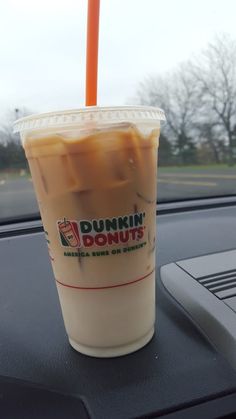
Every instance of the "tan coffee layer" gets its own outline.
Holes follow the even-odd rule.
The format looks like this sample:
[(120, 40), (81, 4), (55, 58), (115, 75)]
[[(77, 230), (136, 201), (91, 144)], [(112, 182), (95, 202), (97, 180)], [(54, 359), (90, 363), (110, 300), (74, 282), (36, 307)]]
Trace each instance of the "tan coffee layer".
[[(95, 132), (85, 137), (76, 138), (74, 134), (68, 139), (60, 134), (25, 140), (25, 146), (34, 183), (44, 226), (48, 234), (47, 239), (50, 243), (50, 253), (55, 276), (57, 280), (70, 286), (89, 287), (112, 286), (134, 281), (154, 270), (156, 193), (157, 165), (157, 147), (159, 131), (155, 130), (148, 134), (144, 134), (132, 125), (123, 125), (119, 128)], [(110, 231), (101, 228), (103, 220), (124, 217), (132, 218), (132, 214), (142, 214), (142, 224), (132, 224)], [(83, 233), (81, 229), (81, 221), (87, 221), (87, 226), (91, 220), (95, 220), (100, 229), (98, 232), (93, 230)], [(64, 219), (64, 231), (59, 231)]]
[(155, 253), (156, 211), (157, 151), (159, 133), (158, 129), (143, 132), (132, 124), (123, 124), (112, 128), (88, 132), (76, 130), (68, 132), (63, 130), (58, 133), (43, 135), (38, 132), (25, 137), (24, 145), (28, 159), (42, 218), (66, 328), (69, 338), (76, 345), (82, 345), (84, 352), (99, 356), (104, 353), (104, 349), (109, 348), (109, 356), (125, 353), (137, 349), (153, 328), (155, 316)]
[(122, 149), (127, 149), (131, 148), (135, 149), (145, 147), (158, 146), (159, 129), (156, 129), (147, 135), (142, 134), (134, 125), (121, 124), (119, 127), (102, 130), (97, 130), (83, 135), (83, 132), (76, 135), (76, 130), (72, 131), (49, 134), (45, 133), (31, 134), (25, 136), (23, 144), (26, 152), (27, 158), (44, 156), (63, 155), (69, 153), (87, 153), (92, 151), (97, 152), (104, 150), (116, 151)]

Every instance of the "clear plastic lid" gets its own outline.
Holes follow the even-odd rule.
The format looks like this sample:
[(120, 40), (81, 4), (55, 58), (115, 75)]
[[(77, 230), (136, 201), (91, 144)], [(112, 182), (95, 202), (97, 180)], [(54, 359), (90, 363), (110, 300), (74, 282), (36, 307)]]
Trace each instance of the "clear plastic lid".
[(165, 115), (163, 110), (155, 107), (139, 106), (119, 106), (115, 107), (90, 107), (78, 109), (46, 113), (38, 114), (25, 117), (15, 121), (13, 128), (15, 133), (29, 131), (39, 130), (48, 128), (53, 129), (77, 126), (83, 126), (87, 124), (96, 125), (101, 125), (114, 124), (128, 122), (138, 124), (150, 124), (153, 126), (159, 126), (161, 121), (165, 121)]

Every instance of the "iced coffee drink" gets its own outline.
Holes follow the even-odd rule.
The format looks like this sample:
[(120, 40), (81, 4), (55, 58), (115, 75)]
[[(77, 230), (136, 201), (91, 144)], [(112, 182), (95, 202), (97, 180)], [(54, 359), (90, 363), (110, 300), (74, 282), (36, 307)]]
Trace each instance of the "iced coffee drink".
[[(75, 111), (75, 115), (80, 112), (80, 121), (59, 124), (57, 119), (46, 126), (41, 126), (42, 119), (35, 127), (22, 130), (23, 143), (30, 168), (37, 197), (48, 245), (66, 329), (71, 344), (76, 350), (89, 355), (102, 357), (122, 355), (134, 351), (143, 346), (150, 340), (154, 332), (155, 310), (155, 258), (157, 154), (160, 120), (164, 117), (160, 110), (147, 108), (115, 108), (109, 110), (97, 109), (88, 111)], [(43, 117), (53, 121), (54, 114)]]

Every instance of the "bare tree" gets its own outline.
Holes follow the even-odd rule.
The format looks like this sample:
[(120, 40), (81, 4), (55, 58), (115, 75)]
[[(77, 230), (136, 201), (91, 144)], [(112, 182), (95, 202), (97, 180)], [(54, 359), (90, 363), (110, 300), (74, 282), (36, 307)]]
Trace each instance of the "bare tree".
[(7, 112), (4, 122), (0, 123), (0, 170), (9, 170), (27, 169), (27, 164), (24, 152), (21, 143), (19, 134), (13, 134), (13, 122), (20, 117), (28, 115), (30, 113), (25, 109), (14, 109), (14, 110)]
[(13, 131), (13, 125), (14, 121), (22, 117), (29, 115), (31, 113), (25, 108), (14, 108), (16, 109), (10, 110), (6, 113), (5, 120), (4, 122), (0, 123), (0, 143), (5, 144), (13, 142), (19, 142), (20, 140), (19, 134), (14, 134)]
[(204, 131), (207, 123), (208, 127), (208, 137), (210, 140), (209, 131), (209, 123), (213, 127), (220, 127), (222, 134), (228, 145), (229, 155), (229, 163), (233, 165), (234, 161), (233, 149), (235, 137), (236, 117), (236, 41), (232, 39), (227, 35), (221, 35), (203, 51), (190, 65), (193, 76), (199, 89), (200, 100), (198, 109)]
[(182, 64), (175, 72), (164, 77), (149, 77), (145, 82), (141, 83), (137, 92), (137, 99), (140, 104), (162, 107), (165, 111), (167, 116), (167, 120), (166, 124), (163, 128), (163, 132), (174, 145), (178, 151), (181, 163), (185, 163), (185, 157), (190, 149), (192, 150), (194, 145), (194, 131), (196, 116), (196, 105), (198, 92), (195, 86), (192, 74), (189, 72), (188, 63), (186, 64)]
[(213, 159), (216, 163), (221, 163), (222, 157), (222, 144), (223, 140), (221, 140), (221, 137), (222, 131), (218, 124), (217, 124), (213, 121), (208, 120), (204, 121), (202, 119), (201, 122), (197, 122), (196, 125), (197, 139), (199, 146), (206, 145), (210, 149), (212, 153)]

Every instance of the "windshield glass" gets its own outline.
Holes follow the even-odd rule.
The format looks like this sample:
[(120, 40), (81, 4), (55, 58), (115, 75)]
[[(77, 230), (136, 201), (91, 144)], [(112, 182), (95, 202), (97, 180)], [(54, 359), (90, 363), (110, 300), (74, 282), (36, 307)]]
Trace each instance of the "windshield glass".
[[(187, 0), (150, 1), (122, 0), (101, 1), (100, 20), (98, 104), (103, 106), (132, 104), (158, 106), (165, 110), (167, 121), (163, 127), (160, 139), (158, 171), (158, 202), (167, 202), (200, 198), (235, 195), (236, 189), (236, 49), (235, 0), (227, 0), (227, 8), (224, 2), (216, 0), (200, 0), (194, 3)], [(1, 92), (0, 101), (0, 222), (19, 217), (29, 218), (39, 212), (28, 167), (18, 134), (13, 134), (12, 127), (14, 120), (33, 113), (76, 108), (84, 106), (86, 29), (87, 2), (83, 0), (49, 1), (34, 2), (12, 0), (0, 2), (0, 52), (1, 56), (0, 77)]]

